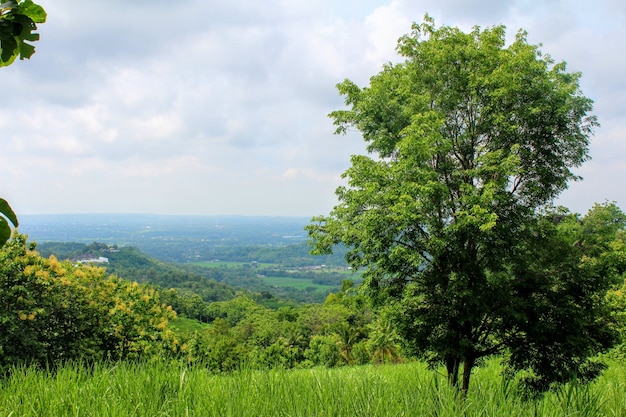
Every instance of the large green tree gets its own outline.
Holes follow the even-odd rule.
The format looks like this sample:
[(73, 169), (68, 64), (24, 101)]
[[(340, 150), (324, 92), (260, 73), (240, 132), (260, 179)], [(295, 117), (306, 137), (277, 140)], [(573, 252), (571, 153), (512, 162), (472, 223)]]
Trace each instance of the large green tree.
[[(38, 41), (39, 35), (33, 32), (37, 28), (35, 24), (46, 22), (46, 13), (42, 7), (29, 0), (9, 0), (4, 2), (0, 1), (0, 67), (10, 65), (18, 56), (22, 59), (31, 57), (35, 50), (34, 46), (27, 42)], [(0, 198), (0, 247), (10, 238), (11, 232), (10, 224), (16, 227), (18, 226), (18, 219), (6, 200)]]
[[(329, 253), (338, 242), (350, 247), (346, 257), (353, 268), (365, 268), (365, 285), (376, 301), (395, 306), (404, 335), (418, 353), (446, 366), (451, 383), (467, 391), (472, 369), (480, 358), (526, 344), (538, 359), (543, 346), (552, 350), (547, 362), (518, 357), (510, 362), (515, 367), (531, 367), (544, 386), (573, 377), (585, 367), (587, 357), (609, 342), (596, 317), (598, 293), (607, 289), (601, 276), (582, 273), (576, 265), (579, 260), (550, 216), (540, 214), (577, 177), (572, 170), (588, 159), (589, 141), (597, 120), (591, 113), (593, 104), (579, 89), (580, 74), (567, 72), (565, 63), (557, 63), (528, 42), (522, 30), (507, 47), (503, 25), (466, 33), (455, 27), (437, 27), (429, 16), (399, 41), (397, 49), (405, 62), (386, 65), (363, 89), (347, 79), (337, 86), (348, 108), (330, 113), (339, 134), (356, 129), (366, 141), (369, 154), (352, 156), (350, 168), (343, 175), (347, 185), (337, 188), (338, 204), (328, 216), (315, 217), (307, 228), (316, 253)], [(568, 311), (577, 311), (582, 320), (550, 333)], [(566, 256), (567, 268), (560, 270), (543, 249)], [(569, 345), (556, 343), (558, 337), (574, 338), (575, 331), (590, 337), (578, 337)], [(554, 299), (561, 311), (550, 310), (547, 303)], [(551, 359), (559, 364), (550, 368)]]

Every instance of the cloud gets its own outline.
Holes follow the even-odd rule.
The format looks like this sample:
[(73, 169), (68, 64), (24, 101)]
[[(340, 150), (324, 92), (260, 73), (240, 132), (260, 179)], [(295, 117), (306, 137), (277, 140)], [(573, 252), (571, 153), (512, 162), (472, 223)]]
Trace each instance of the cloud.
[[(441, 24), (459, 25), (466, 30), (475, 25), (506, 24), (512, 37), (520, 26), (528, 30), (530, 42), (543, 42), (545, 51), (568, 62), (572, 71), (583, 71), (583, 91), (594, 99), (602, 125), (592, 147), (594, 158), (585, 182), (613, 185), (595, 188), (611, 199), (626, 198), (614, 183), (625, 171), (618, 161), (625, 153), (619, 138), (626, 123), (622, 110), (626, 88), (622, 75), (626, 69), (620, 43), (624, 36), (625, 6), (615, 0), (567, 5), (554, 1), (541, 2), (528, 0), (494, 1), (429, 0), (422, 2), (403, 0), (289, 1), (285, 0), (213, 2), (190, 0), (174, 4), (163, 0), (88, 2), (39, 0), (48, 13), (48, 21), (38, 27), (41, 35), (34, 58), (2, 69), (3, 93), (0, 115), (3, 143), (0, 155), (0, 187), (19, 213), (107, 211), (212, 214), (278, 214), (311, 215), (327, 212), (335, 203), (334, 191), (352, 153), (364, 153), (364, 144), (356, 132), (338, 138), (326, 114), (344, 105), (334, 86), (347, 77), (362, 86), (388, 62), (399, 60), (394, 51), (397, 39), (428, 12)], [(589, 200), (572, 187), (572, 199)]]

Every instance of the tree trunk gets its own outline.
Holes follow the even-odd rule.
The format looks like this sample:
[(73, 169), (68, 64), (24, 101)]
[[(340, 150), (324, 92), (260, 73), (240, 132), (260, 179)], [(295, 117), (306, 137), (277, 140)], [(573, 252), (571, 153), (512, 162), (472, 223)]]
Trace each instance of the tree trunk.
[(446, 358), (446, 365), (448, 380), (449, 383), (456, 388), (458, 386), (458, 382), (460, 363), (460, 358), (456, 356), (451, 355)]
[(471, 375), (472, 370), (475, 364), (475, 357), (465, 357), (463, 363), (463, 369), (462, 380), (461, 393), (463, 398), (465, 398), (467, 394), (469, 386)]

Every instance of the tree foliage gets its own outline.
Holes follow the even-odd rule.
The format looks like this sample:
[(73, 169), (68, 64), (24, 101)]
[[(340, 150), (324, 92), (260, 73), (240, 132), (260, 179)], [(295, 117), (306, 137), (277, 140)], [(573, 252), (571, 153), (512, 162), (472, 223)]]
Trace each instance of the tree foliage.
[(39, 40), (39, 34), (33, 32), (37, 29), (36, 24), (45, 22), (47, 16), (44, 9), (30, 0), (8, 0), (0, 5), (0, 66), (9, 66), (19, 55), (20, 59), (30, 58), (35, 53), (35, 47), (27, 42), (33, 42)]
[(175, 315), (171, 308), (162, 304), (156, 291), (113, 276), (106, 277), (103, 269), (86, 266), (77, 266), (67, 262), (59, 262), (55, 257), (41, 258), (23, 235), (18, 235), (0, 249), (0, 303), (2, 307), (0, 314), (0, 369), (18, 363), (30, 363), (53, 366), (59, 362), (75, 359), (92, 360), (136, 358), (148, 355), (161, 355), (163, 348), (176, 350), (167, 324)]
[[(405, 62), (387, 65), (362, 89), (348, 79), (337, 86), (348, 108), (330, 113), (339, 134), (356, 128), (366, 141), (369, 155), (355, 155), (343, 176), (347, 184), (336, 189), (339, 203), (328, 216), (316, 217), (307, 228), (316, 253), (328, 253), (339, 242), (350, 248), (346, 258), (354, 269), (365, 268), (365, 284), (374, 299), (394, 306), (405, 337), (412, 342), (413, 348), (435, 363), (445, 363), (451, 383), (467, 390), (472, 368), (484, 356), (526, 346), (535, 359), (541, 356), (544, 347), (552, 349), (552, 357), (534, 360), (512, 360), (513, 367), (531, 367), (545, 384), (566, 379), (578, 373), (587, 357), (609, 341), (597, 320), (599, 294), (607, 290), (606, 280), (579, 268), (582, 252), (566, 242), (552, 219), (540, 213), (577, 177), (572, 170), (588, 159), (590, 137), (597, 121), (591, 113), (592, 103), (579, 89), (580, 74), (567, 72), (565, 63), (556, 63), (536, 46), (528, 43), (524, 31), (518, 32), (512, 44), (505, 46), (505, 27), (475, 28), (467, 34), (455, 27), (437, 27), (428, 15), (422, 24), (414, 24), (412, 33), (401, 38), (397, 48)], [(570, 312), (576, 313), (566, 326), (558, 327)], [(553, 370), (544, 359), (556, 362)], [(574, 333), (583, 330), (588, 338)], [(569, 343), (556, 343), (559, 338)]]

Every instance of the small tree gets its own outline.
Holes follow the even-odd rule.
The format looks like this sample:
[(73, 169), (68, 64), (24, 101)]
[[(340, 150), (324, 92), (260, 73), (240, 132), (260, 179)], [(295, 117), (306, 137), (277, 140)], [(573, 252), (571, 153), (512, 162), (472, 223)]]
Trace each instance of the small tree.
[[(388, 64), (364, 89), (347, 80), (337, 86), (349, 109), (331, 112), (339, 134), (354, 128), (361, 132), (371, 156), (352, 156), (352, 165), (343, 176), (348, 185), (337, 188), (339, 203), (328, 216), (315, 217), (307, 229), (316, 253), (329, 253), (338, 242), (350, 248), (346, 258), (353, 268), (365, 268), (365, 285), (376, 302), (394, 305), (400, 329), (416, 351), (435, 363), (444, 363), (451, 383), (467, 391), (472, 369), (479, 359), (527, 343), (538, 356), (544, 346), (555, 352), (550, 359), (559, 363), (554, 372), (545, 372), (544, 362), (512, 361), (515, 367), (531, 367), (547, 383), (566, 380), (581, 371), (588, 357), (610, 341), (602, 338), (596, 303), (607, 286), (600, 276), (579, 272), (577, 255), (556, 230), (552, 217), (538, 214), (577, 176), (570, 170), (587, 160), (590, 134), (597, 121), (591, 113), (592, 101), (580, 94), (578, 73), (567, 73), (565, 63), (555, 63), (527, 40), (521, 30), (512, 44), (505, 47), (505, 27), (499, 26), (465, 33), (453, 27), (436, 27), (428, 15), (422, 24), (414, 24), (412, 33), (401, 38), (397, 50), (407, 60), (396, 65)], [(551, 326), (542, 327), (544, 318), (556, 327), (561, 313), (577, 310), (573, 324), (551, 334)], [(540, 253), (543, 249), (565, 253), (566, 265)], [(549, 300), (559, 300), (560, 312), (547, 309)], [(557, 336), (573, 340), (571, 344), (556, 344)], [(535, 288), (525, 286), (530, 282), (543, 284)], [(588, 338), (574, 335), (581, 330)]]
[[(33, 32), (36, 28), (36, 23), (43, 23), (46, 19), (46, 14), (43, 8), (29, 0), (9, 0), (0, 4), (0, 67), (10, 65), (18, 56), (22, 59), (31, 57), (35, 50), (33, 45), (26, 43), (39, 40), (39, 35)], [(6, 200), (0, 198), (0, 247), (10, 238), (11, 232), (10, 222), (14, 227), (18, 227), (18, 219)]]

